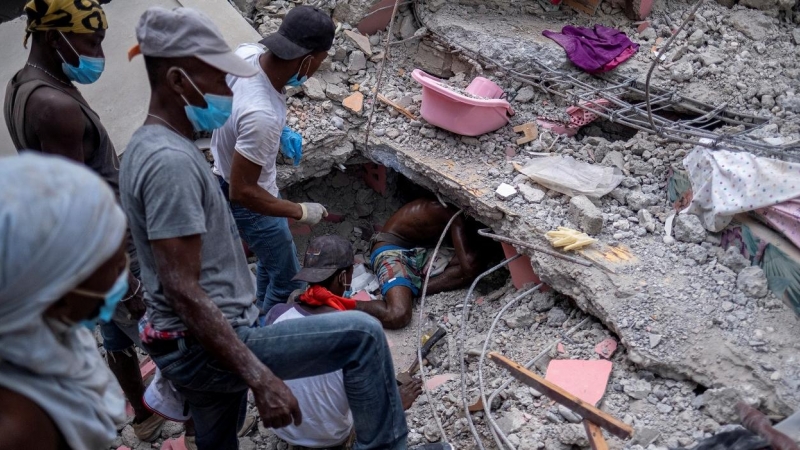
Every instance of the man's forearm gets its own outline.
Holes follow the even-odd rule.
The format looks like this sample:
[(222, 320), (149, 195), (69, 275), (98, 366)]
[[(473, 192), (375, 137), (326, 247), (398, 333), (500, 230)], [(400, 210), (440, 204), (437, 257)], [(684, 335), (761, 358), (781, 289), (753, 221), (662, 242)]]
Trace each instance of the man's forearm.
[(172, 295), (173, 299), (172, 303), (176, 313), (187, 327), (190, 334), (197, 339), (204, 348), (208, 352), (232, 371), (240, 375), (247, 385), (252, 387), (267, 382), (275, 377), (269, 369), (255, 357), (255, 356), (238, 337), (218, 307), (214, 305), (203, 291), (190, 294), (176, 293)]
[(234, 189), (231, 185), (230, 192), (231, 201), (236, 203), (254, 212), (268, 216), (292, 218), (298, 220), (302, 218), (302, 209), (299, 204), (286, 200), (281, 199), (274, 196), (267, 191), (257, 186), (250, 186)]

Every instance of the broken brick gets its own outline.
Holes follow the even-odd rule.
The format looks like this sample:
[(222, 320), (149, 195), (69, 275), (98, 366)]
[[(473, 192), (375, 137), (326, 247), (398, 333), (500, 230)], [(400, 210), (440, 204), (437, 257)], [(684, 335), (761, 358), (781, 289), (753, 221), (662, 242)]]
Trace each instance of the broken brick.
[[(540, 281), (539, 277), (534, 273), (530, 258), (524, 255), (509, 263), (508, 267), (511, 274), (513, 283), (516, 289), (521, 289), (523, 285), (530, 283), (538, 284)], [(518, 253), (511, 245), (505, 243), (501, 243), (506, 258), (510, 258)]]
[(610, 359), (613, 354), (617, 348), (617, 341), (612, 338), (607, 338), (596, 345), (595, 352), (606, 359)]
[(559, 386), (571, 394), (592, 405), (597, 405), (604, 395), (613, 364), (606, 360), (551, 360), (548, 366), (545, 379)]
[(361, 113), (363, 109), (364, 96), (361, 92), (356, 92), (343, 100), (342, 105), (347, 109), (354, 113), (359, 114)]

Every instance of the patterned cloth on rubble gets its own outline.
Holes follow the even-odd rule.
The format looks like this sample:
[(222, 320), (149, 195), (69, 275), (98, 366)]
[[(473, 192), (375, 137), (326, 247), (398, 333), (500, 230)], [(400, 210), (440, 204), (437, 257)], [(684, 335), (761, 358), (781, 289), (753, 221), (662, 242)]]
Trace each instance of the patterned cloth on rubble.
[(370, 263), (373, 272), (378, 276), (381, 287), (381, 292), (384, 297), (389, 289), (396, 286), (404, 286), (410, 289), (415, 297), (419, 295), (424, 275), (423, 269), (428, 255), (428, 250), (424, 248), (405, 249), (395, 245), (385, 245), (372, 252)]

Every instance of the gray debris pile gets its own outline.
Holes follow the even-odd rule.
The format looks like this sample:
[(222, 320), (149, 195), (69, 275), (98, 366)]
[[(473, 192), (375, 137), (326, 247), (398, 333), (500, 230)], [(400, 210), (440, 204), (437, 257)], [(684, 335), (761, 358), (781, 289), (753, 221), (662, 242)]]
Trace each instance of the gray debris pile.
[[(693, 148), (598, 120), (582, 128), (575, 137), (564, 138), (542, 130), (538, 139), (519, 146), (511, 126), (477, 137), (460, 136), (427, 124), (420, 116), (421, 88), (409, 75), (414, 68), (422, 68), (461, 89), (478, 73), (496, 82), (508, 92), (516, 113), (510, 125), (520, 125), (542, 116), (564, 115), (562, 101), (507, 77), (500, 68), (483, 68), (422, 36), (407, 5), (402, 5), (391, 39), (406, 41), (393, 46), (386, 61), (385, 32), (363, 38), (350, 32), (369, 2), (320, 2), (342, 22), (327, 64), (312, 80), (290, 97), (289, 125), (304, 135), (304, 158), (301, 166), (280, 165), (281, 187), (326, 174), (339, 165), (365, 162), (367, 156), (462, 205), (500, 233), (545, 246), (542, 233), (560, 226), (582, 229), (601, 241), (600, 249), (616, 248), (630, 255), (627, 261), (607, 267), (600, 262), (588, 268), (522, 249), (532, 257), (534, 269), (549, 285), (574, 302), (557, 301), (569, 327), (586, 312), (600, 320), (565, 343), (569, 358), (589, 358), (600, 336), (612, 333), (621, 341), (604, 407), (637, 426), (636, 446), (688, 445), (730, 420), (730, 399), (745, 398), (766, 412), (783, 415), (800, 406), (798, 322), (779, 299), (767, 291), (765, 275), (734, 252), (721, 250), (719, 235), (705, 231), (694, 216), (675, 216), (671, 234), (665, 233), (673, 208), (666, 200), (667, 176)], [(769, 123), (751, 134), (768, 142), (788, 143), (800, 139), (800, 36), (795, 2), (745, 0), (731, 9), (710, 1), (702, 6), (693, 22), (678, 37), (653, 77), (653, 83), (709, 103), (764, 117)], [(444, 37), (520, 70), (532, 55), (556, 69), (571, 68), (560, 47), (539, 35), (543, 29), (559, 30), (564, 22), (587, 27), (597, 22), (623, 30), (642, 47), (618, 72), (642, 80), (652, 60), (690, 6), (684, 3), (658, 4), (642, 33), (609, 2), (604, 2), (596, 16), (546, 16), (536, 2), (508, 1), (431, 3), (427, 24)], [(526, 389), (517, 387), (504, 394), (497, 416), (523, 448), (557, 448), (586, 444), (568, 416)], [(582, 162), (618, 168), (625, 177), (617, 188), (599, 199), (575, 199), (540, 186), (514, 170), (543, 153), (566, 155)], [(533, 307), (533, 298), (512, 311), (494, 336), (493, 347), (522, 362), (559, 337), (554, 310)], [(236, 0), (262, 35), (275, 30), (290, 2)], [(456, 381), (437, 390), (437, 406), (451, 433), (468, 442)], [(463, 296), (453, 292), (428, 299), (433, 313), (455, 327)], [(469, 348), (476, 348), (502, 301), (482, 305), (470, 320)], [(364, 149), (366, 120), (373, 105), (378, 66), (386, 62), (381, 94), (403, 110), (377, 102), (369, 149)], [(414, 407), (412, 440), (418, 443), (435, 436), (424, 401)], [(457, 373), (454, 347), (433, 366), (433, 373)], [(334, 187), (328, 179), (291, 195), (320, 196)], [(502, 201), (494, 193), (503, 182), (518, 192)], [(344, 105), (355, 92), (365, 96), (363, 110)], [(337, 232), (354, 234), (361, 225), (346, 220)], [(341, 180), (335, 189), (353, 189), (348, 201), (365, 193)], [(488, 364), (490, 388), (504, 375)], [(476, 375), (476, 358), (468, 357), (470, 378)], [(602, 79), (582, 75), (583, 79), (601, 85)], [(699, 386), (711, 389), (695, 396)]]

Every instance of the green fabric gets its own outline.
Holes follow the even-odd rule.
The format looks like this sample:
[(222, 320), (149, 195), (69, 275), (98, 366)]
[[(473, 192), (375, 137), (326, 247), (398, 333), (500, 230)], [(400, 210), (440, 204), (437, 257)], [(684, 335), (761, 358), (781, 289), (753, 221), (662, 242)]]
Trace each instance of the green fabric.
[(786, 296), (793, 307), (796, 314), (800, 315), (800, 264), (791, 259), (782, 251), (773, 245), (768, 244), (764, 252), (764, 256), (760, 264), (767, 278), (770, 291), (781, 297)]
[(769, 290), (779, 297), (788, 299), (796, 314), (800, 315), (800, 264), (790, 258), (781, 250), (768, 242), (764, 247), (763, 253), (759, 256), (759, 248), (762, 244), (760, 239), (754, 235), (746, 225), (740, 225), (736, 227), (740, 230), (741, 241), (737, 238), (727, 246), (733, 245), (746, 251), (746, 256), (763, 270), (767, 279)]
[(670, 203), (673, 203), (682, 197), (687, 190), (691, 189), (691, 183), (686, 171), (679, 169), (673, 169), (670, 177), (668, 181), (668, 196)]

